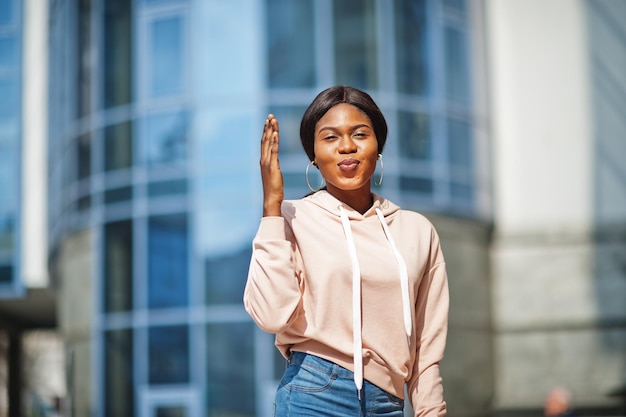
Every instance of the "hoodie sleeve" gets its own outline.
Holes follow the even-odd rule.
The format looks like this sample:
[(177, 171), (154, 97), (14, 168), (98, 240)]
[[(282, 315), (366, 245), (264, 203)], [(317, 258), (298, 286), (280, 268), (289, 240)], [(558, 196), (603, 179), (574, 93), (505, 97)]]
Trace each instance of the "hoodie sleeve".
[(449, 298), (446, 268), (436, 232), (433, 230), (431, 242), (430, 261), (431, 267), (422, 280), (419, 286), (416, 308), (417, 341), (416, 345), (417, 353), (412, 375), (408, 382), (408, 392), (416, 417), (442, 417), (446, 415), (446, 404), (443, 399), (443, 386), (440, 374), (439, 363), (443, 357), (445, 348), (447, 333)]
[(256, 235), (253, 241), (253, 250), (243, 299), (245, 309), (261, 329), (270, 333), (280, 333), (285, 329), (295, 320), (301, 301), (301, 294), (296, 265), (295, 243), (291, 234), (286, 234), (287, 226), (283, 217), (263, 217)]

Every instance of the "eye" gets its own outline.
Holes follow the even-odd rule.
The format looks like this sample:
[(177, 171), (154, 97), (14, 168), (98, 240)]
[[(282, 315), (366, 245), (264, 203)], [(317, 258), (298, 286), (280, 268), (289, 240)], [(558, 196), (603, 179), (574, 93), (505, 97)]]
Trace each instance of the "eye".
[(336, 138), (336, 136), (334, 135), (328, 135), (324, 137), (324, 140), (332, 140)]
[(367, 136), (366, 133), (362, 132), (357, 132), (353, 135), (358, 138), (362, 138)]

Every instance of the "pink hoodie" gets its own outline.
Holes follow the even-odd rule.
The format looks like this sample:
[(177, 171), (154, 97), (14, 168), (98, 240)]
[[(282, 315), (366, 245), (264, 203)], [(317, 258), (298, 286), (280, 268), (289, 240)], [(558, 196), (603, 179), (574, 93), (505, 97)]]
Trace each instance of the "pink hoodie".
[(430, 222), (418, 213), (401, 209), (390, 201), (374, 194), (374, 205), (363, 215), (341, 202), (324, 190), (299, 200), (283, 201), (281, 217), (263, 217), (253, 244), (253, 252), (244, 297), (244, 307), (260, 328), (276, 335), (276, 346), (287, 359), (292, 351), (306, 352), (329, 360), (354, 372), (358, 390), (363, 378), (398, 397), (404, 398), (404, 384), (408, 384), (409, 399), (417, 416), (445, 416), (446, 410), (438, 362), (443, 358), (446, 339), (448, 311), (448, 291), (445, 264), (437, 233)]

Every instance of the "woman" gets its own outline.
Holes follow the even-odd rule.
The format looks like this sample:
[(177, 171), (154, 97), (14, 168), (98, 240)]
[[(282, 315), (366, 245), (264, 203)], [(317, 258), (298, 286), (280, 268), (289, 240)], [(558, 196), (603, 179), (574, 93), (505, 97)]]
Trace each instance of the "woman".
[(448, 298), (446, 269), (437, 234), (430, 222), (418, 213), (402, 210), (392, 202), (371, 192), (373, 177), (386, 140), (387, 126), (381, 111), (368, 94), (350, 87), (336, 86), (322, 91), (303, 114), (300, 131), (301, 142), (311, 162), (321, 173), (327, 186), (299, 200), (284, 201), (283, 180), (278, 160), (279, 124), (272, 114), (267, 117), (262, 135), (260, 163), (264, 195), (263, 216), (254, 242), (249, 274), (244, 294), (244, 307), (261, 329), (276, 334), (276, 346), (289, 362), (275, 397), (275, 416), (403, 416), (405, 385), (416, 416), (442, 416), (447, 414), (438, 362), (443, 358), (447, 328)]

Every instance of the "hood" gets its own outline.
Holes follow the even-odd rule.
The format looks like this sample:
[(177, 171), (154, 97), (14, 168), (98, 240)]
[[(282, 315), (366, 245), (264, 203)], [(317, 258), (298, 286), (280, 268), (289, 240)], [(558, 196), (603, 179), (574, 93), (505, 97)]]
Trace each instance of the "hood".
[(368, 217), (377, 216), (377, 208), (381, 211), (384, 217), (386, 217), (400, 210), (399, 206), (379, 195), (372, 193), (373, 199), (373, 205), (363, 214), (342, 202), (325, 190), (322, 190), (306, 197), (305, 199), (329, 212), (330, 213), (339, 217), (340, 215), (339, 206), (343, 206), (345, 212), (350, 220), (361, 220)]

